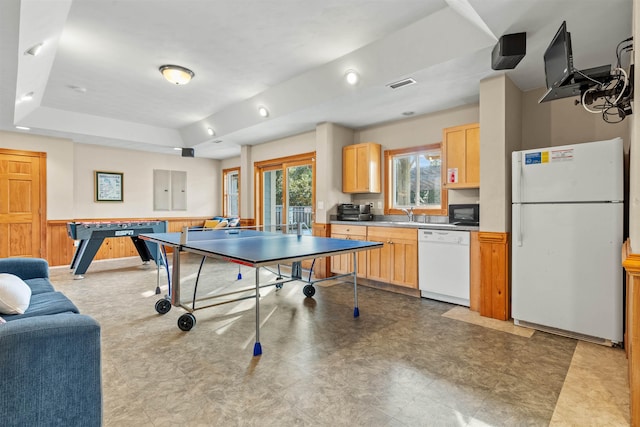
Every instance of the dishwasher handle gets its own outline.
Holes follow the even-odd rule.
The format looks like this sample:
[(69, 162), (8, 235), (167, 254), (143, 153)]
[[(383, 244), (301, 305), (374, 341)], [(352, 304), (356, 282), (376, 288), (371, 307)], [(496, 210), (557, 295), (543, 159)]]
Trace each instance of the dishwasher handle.
[(470, 244), (470, 233), (467, 231), (445, 231), (423, 230), (422, 231), (419, 236), (419, 242), (424, 242), (441, 244), (468, 245)]

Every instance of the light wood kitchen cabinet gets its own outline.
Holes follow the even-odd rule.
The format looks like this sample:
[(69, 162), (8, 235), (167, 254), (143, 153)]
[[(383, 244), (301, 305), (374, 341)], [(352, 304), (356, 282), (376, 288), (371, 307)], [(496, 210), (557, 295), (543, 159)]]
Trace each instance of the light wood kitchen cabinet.
[(367, 240), (385, 243), (383, 248), (367, 251), (367, 278), (378, 281), (416, 289), (418, 288), (418, 252), (417, 229), (386, 227), (367, 227)]
[(343, 147), (343, 180), (342, 191), (345, 193), (381, 193), (381, 144), (368, 142)]
[(463, 188), (480, 188), (480, 129), (477, 123), (443, 129), (442, 153), (443, 161), (444, 187), (448, 189)]
[[(331, 228), (331, 238), (345, 239), (350, 240), (366, 240), (367, 230), (367, 226), (355, 226), (334, 224)], [(353, 272), (353, 254), (349, 253), (331, 257), (331, 272), (337, 274), (347, 274)], [(357, 277), (366, 277), (367, 269), (367, 251), (361, 251), (356, 253), (357, 261)]]

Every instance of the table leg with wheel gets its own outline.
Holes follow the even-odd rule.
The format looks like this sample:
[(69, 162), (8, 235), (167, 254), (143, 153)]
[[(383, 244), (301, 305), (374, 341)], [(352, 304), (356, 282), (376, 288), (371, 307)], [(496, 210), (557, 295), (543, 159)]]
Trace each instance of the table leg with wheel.
[(255, 284), (256, 288), (255, 291), (256, 305), (255, 309), (256, 317), (256, 342), (255, 340), (253, 355), (258, 356), (262, 354), (262, 350), (260, 342), (260, 314), (259, 308), (260, 300), (260, 296), (259, 292), (260, 288), (259, 273), (260, 267), (255, 267)]
[(357, 252), (353, 252), (353, 272), (354, 296), (354, 317), (359, 317), (358, 299), (357, 294)]

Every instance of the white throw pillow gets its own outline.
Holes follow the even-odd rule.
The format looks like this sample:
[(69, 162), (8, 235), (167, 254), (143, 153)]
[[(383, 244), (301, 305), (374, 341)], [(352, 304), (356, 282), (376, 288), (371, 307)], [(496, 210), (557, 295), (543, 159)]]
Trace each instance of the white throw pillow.
[(31, 288), (21, 279), (14, 275), (6, 273), (0, 273), (0, 314), (24, 314), (29, 305), (31, 296)]

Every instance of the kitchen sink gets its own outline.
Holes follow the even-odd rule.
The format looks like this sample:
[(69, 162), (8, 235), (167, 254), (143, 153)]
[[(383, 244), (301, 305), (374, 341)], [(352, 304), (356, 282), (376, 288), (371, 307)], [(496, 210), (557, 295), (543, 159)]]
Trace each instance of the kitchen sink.
[(438, 227), (447, 228), (456, 227), (456, 225), (447, 223), (425, 223), (421, 222), (397, 221), (375, 221), (380, 224), (385, 224), (401, 226), (424, 227)]

